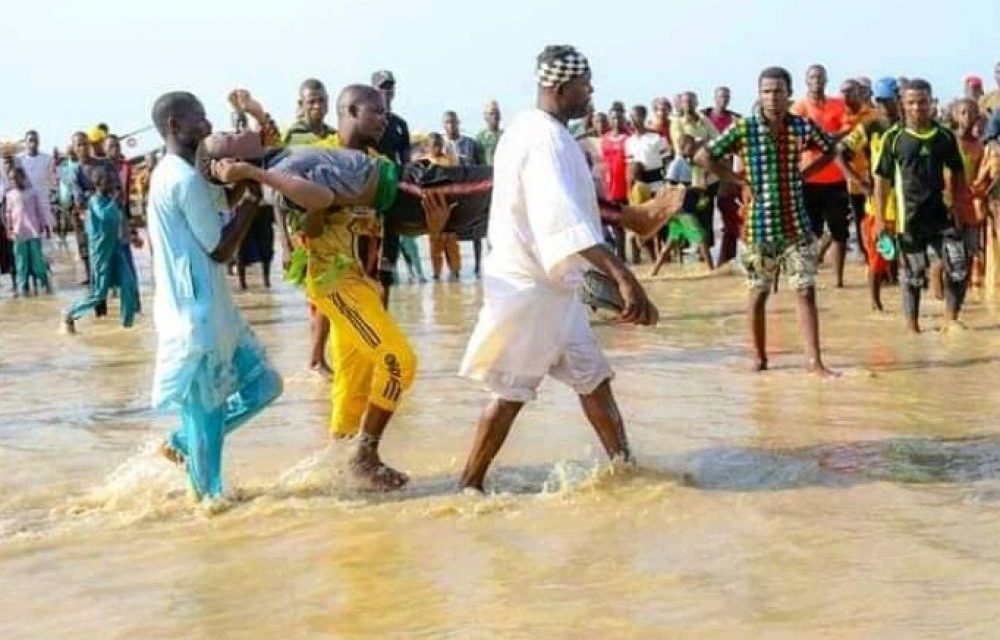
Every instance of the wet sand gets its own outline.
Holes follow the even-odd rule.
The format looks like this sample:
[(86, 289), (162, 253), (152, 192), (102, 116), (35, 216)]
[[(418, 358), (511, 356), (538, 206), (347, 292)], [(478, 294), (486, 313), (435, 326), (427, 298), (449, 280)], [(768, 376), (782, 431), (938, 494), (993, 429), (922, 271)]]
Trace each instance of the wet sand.
[(481, 301), (476, 282), (402, 285), (391, 306), (418, 350), (421, 367), (415, 387), (384, 438), (385, 458), (411, 473), (412, 486), (396, 495), (367, 495), (351, 488), (343, 473), (346, 449), (327, 440), (328, 388), (305, 371), (307, 332), (302, 294), (281, 283), (270, 292), (257, 288), (236, 297), (286, 379), (286, 392), (276, 405), (227, 440), (226, 480), (240, 498), (233, 510), (211, 518), (190, 506), (181, 474), (151, 452), (173, 421), (147, 409), (155, 340), (148, 312), (130, 332), (118, 328), (114, 300), (108, 320), (82, 319), (77, 336), (58, 336), (59, 309), (81, 294), (67, 257), (56, 259), (59, 293), (53, 298), (10, 300), (6, 282), (0, 288), (0, 467), (0, 582), (0, 638), (753, 638), (990, 637), (1000, 608), (1000, 428), (996, 426), (1000, 316), (991, 304), (970, 303), (965, 334), (939, 335), (942, 303), (925, 303), (924, 336), (904, 334), (896, 289), (884, 291), (889, 317), (870, 315), (861, 267), (851, 259), (846, 290), (832, 290), (830, 270), (821, 271), (820, 308), (825, 354), (842, 378), (828, 382), (803, 374), (794, 298), (784, 285), (770, 307), (771, 373), (749, 374), (742, 280), (736, 275), (668, 277), (648, 283), (662, 314), (660, 327), (642, 330), (599, 321), (596, 331), (618, 373), (614, 385), (640, 465), (634, 472), (608, 467), (571, 391), (546, 381), (539, 401), (525, 409), (487, 482), (488, 497), (458, 494), (455, 485), (485, 393), (454, 375)]

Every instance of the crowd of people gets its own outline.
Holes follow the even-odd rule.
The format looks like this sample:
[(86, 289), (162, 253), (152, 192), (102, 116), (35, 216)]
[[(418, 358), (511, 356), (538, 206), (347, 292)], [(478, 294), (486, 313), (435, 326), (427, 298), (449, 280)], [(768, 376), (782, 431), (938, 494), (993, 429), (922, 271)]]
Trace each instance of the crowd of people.
[(182, 425), (161, 446), (166, 458), (185, 465), (195, 496), (214, 500), (222, 496), (221, 463), (224, 437), (281, 395), (282, 381), (231, 297), (224, 267), (236, 265), (241, 288), (246, 288), (246, 266), (260, 262), (266, 287), (277, 242), (287, 279), (302, 283), (311, 318), (310, 368), (331, 382), (331, 435), (357, 441), (350, 468), (359, 479), (382, 491), (403, 487), (408, 477), (380, 460), (378, 443), (418, 370), (414, 350), (387, 307), (401, 256), (411, 282), (426, 282), (416, 237), (391, 232), (384, 223), (405, 167), (415, 162), (446, 167), (494, 167), (488, 236), (462, 236), (446, 229), (453, 202), (439, 192), (422, 195), (433, 280), (461, 278), (460, 241), (472, 242), (475, 276), (483, 278), (484, 304), (461, 366), (462, 375), (482, 382), (494, 396), (484, 413), (460, 484), (477, 490), (521, 408), (547, 374), (562, 380), (579, 393), (585, 413), (610, 457), (630, 459), (627, 437), (610, 385), (612, 372), (598, 345), (577, 290), (584, 271), (601, 271), (619, 292), (621, 319), (640, 325), (655, 324), (659, 314), (634, 275), (634, 266), (649, 260), (654, 276), (690, 252), (710, 271), (738, 259), (750, 290), (748, 310), (754, 370), (767, 370), (766, 305), (782, 271), (796, 293), (809, 371), (832, 377), (822, 359), (816, 290), (817, 264), (830, 256), (834, 286), (843, 288), (850, 241), (866, 263), (872, 310), (883, 311), (882, 285), (899, 283), (906, 326), (918, 333), (922, 291), (946, 300), (946, 330), (960, 329), (965, 293), (995, 287), (996, 216), (1000, 211), (1000, 63), (995, 70), (998, 88), (986, 94), (981, 78), (966, 77), (960, 98), (940, 102), (927, 81), (916, 78), (849, 78), (833, 96), (822, 64), (806, 69), (804, 97), (792, 102), (794, 78), (780, 66), (760, 72), (756, 102), (746, 116), (730, 110), (731, 90), (716, 88), (712, 107), (701, 109), (693, 91), (631, 107), (615, 100), (606, 113), (594, 109), (589, 62), (572, 46), (546, 47), (537, 60), (538, 104), (504, 127), (498, 102), (485, 102), (482, 131), (467, 137), (454, 110), (442, 113), (441, 133), (411, 134), (407, 122), (392, 110), (397, 81), (389, 70), (376, 71), (367, 85), (348, 85), (336, 95), (336, 127), (327, 123), (331, 96), (317, 78), (300, 83), (296, 119), (282, 130), (246, 89), (231, 92), (232, 134), (212, 134), (200, 100), (186, 92), (168, 93), (157, 100), (151, 119), (166, 143), (161, 153), (130, 161), (122, 155), (121, 140), (103, 125), (74, 134), (66, 153), (43, 154), (34, 130), (19, 144), (2, 145), (3, 240), (0, 244), (0, 268), (11, 275), (15, 296), (53, 290), (43, 239), (74, 234), (87, 294), (64, 312), (62, 323), (69, 333), (86, 313), (107, 314), (107, 299), (116, 291), (126, 328), (141, 308), (133, 251), (145, 246), (138, 229), (148, 224), (158, 345), (153, 404), (178, 411)]

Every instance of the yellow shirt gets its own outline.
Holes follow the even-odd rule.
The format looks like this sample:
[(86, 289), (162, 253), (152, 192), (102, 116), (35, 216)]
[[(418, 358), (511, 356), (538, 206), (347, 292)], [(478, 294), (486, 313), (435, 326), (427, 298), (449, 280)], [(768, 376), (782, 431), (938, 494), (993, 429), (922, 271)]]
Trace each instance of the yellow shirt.
[[(299, 236), (307, 255), (305, 285), (308, 297), (324, 297), (349, 281), (361, 282), (380, 289), (379, 282), (368, 275), (377, 271), (381, 246), (382, 224), (374, 208), (362, 206), (332, 208), (324, 213), (324, 228), (319, 236), (311, 238)], [(313, 142), (307, 142), (304, 134), (283, 135), (290, 145), (299, 144), (324, 148), (342, 148), (342, 143), (337, 132), (318, 138), (312, 133)]]
[(980, 108), (987, 113), (991, 113), (1000, 108), (1000, 89), (991, 91), (980, 99)]
[[(859, 124), (842, 140), (842, 144), (856, 155), (864, 155), (867, 146), (869, 171), (874, 175), (874, 170), (878, 165), (882, 150), (884, 136), (891, 126), (887, 123), (877, 120), (873, 120)], [(888, 197), (884, 213), (885, 222), (895, 222), (897, 218), (897, 201), (895, 189), (891, 188)], [(866, 214), (875, 216), (874, 198), (869, 198), (866, 207)]]

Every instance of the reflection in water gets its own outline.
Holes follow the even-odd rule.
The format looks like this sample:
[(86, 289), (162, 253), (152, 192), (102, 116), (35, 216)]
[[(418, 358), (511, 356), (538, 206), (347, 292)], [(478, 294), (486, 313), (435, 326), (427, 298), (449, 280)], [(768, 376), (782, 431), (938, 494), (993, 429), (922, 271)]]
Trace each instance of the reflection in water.
[[(844, 377), (826, 382), (803, 375), (793, 298), (784, 291), (774, 300), (769, 338), (775, 371), (759, 376), (746, 372), (744, 290), (738, 277), (668, 278), (647, 282), (664, 318), (659, 328), (642, 330), (601, 321), (596, 330), (618, 373), (614, 384), (640, 461), (637, 469), (607, 466), (571, 391), (546, 382), (541, 401), (526, 408), (488, 481), (490, 496), (460, 495), (454, 487), (485, 394), (454, 375), (481, 300), (476, 283), (401, 286), (392, 307), (417, 348), (422, 367), (412, 394), (385, 437), (386, 455), (412, 474), (412, 485), (396, 495), (371, 495), (352, 487), (344, 470), (348, 448), (325, 440), (328, 389), (302, 369), (307, 340), (306, 309), (299, 293), (283, 287), (236, 296), (286, 378), (286, 396), (228, 442), (225, 474), (237, 497), (232, 510), (212, 518), (191, 507), (183, 477), (153, 451), (172, 421), (147, 409), (154, 343), (150, 317), (123, 332), (114, 321), (82, 320), (78, 337), (56, 336), (60, 308), (79, 293), (69, 285), (54, 299), (1, 301), (0, 399), (0, 581), (10, 586), (0, 607), (0, 637), (243, 637), (612, 638), (810, 636), (875, 637), (990, 637), (1000, 608), (995, 540), (1000, 536), (1000, 435), (995, 426), (999, 330), (993, 309), (973, 304), (967, 317), (974, 330), (955, 336), (904, 336), (897, 318), (869, 318), (860, 269), (852, 268), (847, 289), (819, 291), (825, 352)], [(75, 282), (68, 259), (56, 259), (59, 283)], [(928, 328), (938, 322), (940, 309), (930, 302)]]

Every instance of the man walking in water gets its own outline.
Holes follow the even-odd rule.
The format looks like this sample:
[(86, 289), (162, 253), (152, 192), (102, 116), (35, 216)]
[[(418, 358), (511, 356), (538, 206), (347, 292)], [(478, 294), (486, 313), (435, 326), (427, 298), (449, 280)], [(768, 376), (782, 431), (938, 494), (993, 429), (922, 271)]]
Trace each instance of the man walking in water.
[(222, 449), (225, 436), (275, 400), (282, 391), (282, 380), (268, 362), (263, 349), (231, 298), (224, 266), (233, 258), (253, 221), (257, 208), (237, 208), (235, 219), (224, 227), (208, 182), (194, 168), (197, 145), (212, 131), (202, 105), (194, 95), (182, 91), (162, 95), (153, 106), (152, 119), (166, 144), (166, 154), (152, 174), (148, 215), (155, 283), (154, 312), (158, 343), (152, 395), (154, 407), (177, 409), (182, 423), (160, 449), (167, 459), (186, 464), (191, 488), (198, 500), (207, 499), (211, 508), (222, 498)]
[[(659, 313), (628, 268), (604, 244), (593, 179), (581, 149), (567, 129), (567, 120), (585, 116), (593, 91), (588, 60), (571, 46), (548, 46), (537, 60), (538, 107), (519, 115), (501, 138), (496, 155), (489, 235), (492, 250), (484, 267), (484, 304), (461, 366), (461, 375), (483, 382), (494, 396), (480, 418), (475, 441), (461, 478), (461, 487), (482, 490), (485, 474), (523, 405), (536, 397), (536, 390), (546, 373), (568, 384), (580, 395), (583, 408), (609, 457), (628, 460), (630, 455), (623, 422), (610, 387), (612, 372), (589, 325), (586, 310), (575, 294), (582, 272), (592, 265), (606, 274), (616, 283), (624, 302), (622, 320), (639, 325), (656, 325)], [(652, 213), (671, 208), (667, 189), (636, 210)]]

